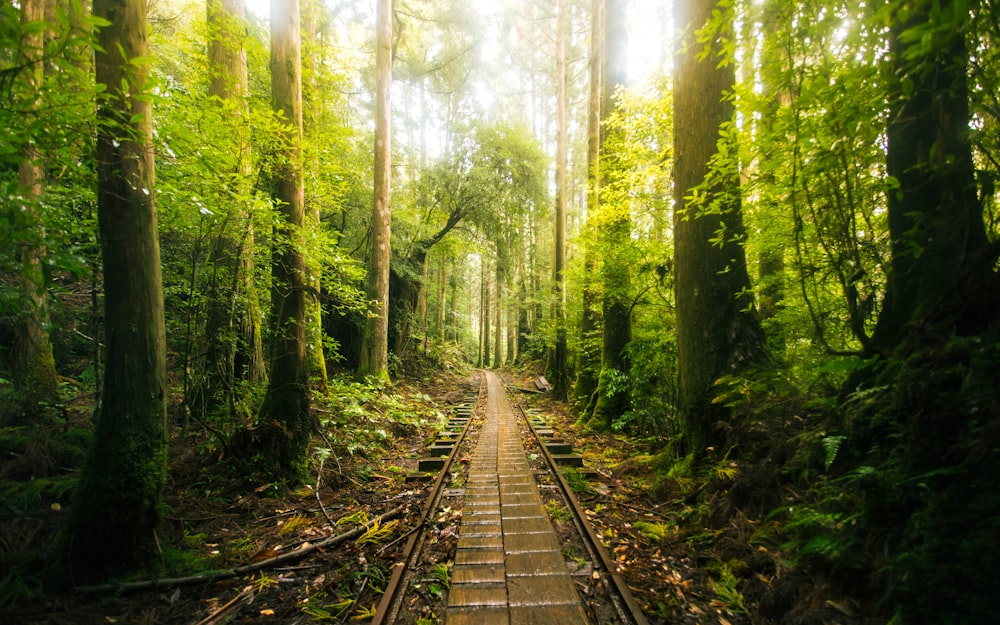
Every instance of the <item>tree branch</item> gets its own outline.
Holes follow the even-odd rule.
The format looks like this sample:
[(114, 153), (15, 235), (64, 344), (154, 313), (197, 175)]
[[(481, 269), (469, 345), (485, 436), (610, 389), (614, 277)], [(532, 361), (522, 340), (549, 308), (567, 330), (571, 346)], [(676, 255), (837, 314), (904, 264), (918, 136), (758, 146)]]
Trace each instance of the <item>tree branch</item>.
[(307, 544), (294, 551), (271, 558), (232, 569), (214, 571), (187, 577), (158, 579), (124, 583), (116, 583), (88, 586), (78, 586), (74, 590), (87, 593), (141, 591), (211, 583), (222, 580), (254, 573), (280, 565), (298, 561), (320, 549), (337, 545), (360, 536), (372, 526), (385, 520), (401, 516), (408, 507), (404, 505), (391, 510), (348, 532), (328, 538), (312, 544)]

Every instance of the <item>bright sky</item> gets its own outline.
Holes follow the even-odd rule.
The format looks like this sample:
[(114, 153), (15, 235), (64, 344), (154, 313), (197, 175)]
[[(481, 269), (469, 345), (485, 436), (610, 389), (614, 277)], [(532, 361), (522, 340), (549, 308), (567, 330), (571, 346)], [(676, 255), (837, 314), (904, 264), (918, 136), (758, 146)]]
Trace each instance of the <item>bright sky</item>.
[[(670, 32), (660, 20), (662, 0), (629, 0), (628, 5), (629, 33), (629, 80), (633, 83), (639, 82), (658, 71), (666, 33)], [(246, 0), (249, 10), (261, 17), (268, 17), (270, 9), (270, 0)], [(496, 0), (469, 0), (478, 10), (479, 14), (485, 14), (496, 10), (497, 4)], [(372, 5), (372, 14), (374, 17), (374, 0), (368, 0)], [(326, 0), (329, 4), (337, 0)]]

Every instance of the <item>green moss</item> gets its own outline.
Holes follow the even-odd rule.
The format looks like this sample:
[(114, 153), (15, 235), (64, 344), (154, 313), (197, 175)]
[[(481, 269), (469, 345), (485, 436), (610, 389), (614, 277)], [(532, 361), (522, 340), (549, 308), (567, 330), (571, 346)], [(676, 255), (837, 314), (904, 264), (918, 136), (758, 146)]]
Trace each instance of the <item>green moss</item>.
[(13, 379), (16, 398), (21, 407), (24, 422), (32, 422), (42, 415), (47, 407), (58, 401), (58, 385), (54, 359), (50, 342), (45, 338), (34, 353), (20, 356), (17, 365), (17, 372)]
[(100, 420), (94, 442), (81, 473), (79, 487), (72, 503), (67, 531), (62, 539), (77, 580), (99, 579), (116, 573), (141, 567), (152, 561), (156, 557), (155, 533), (160, 517), (160, 499), (166, 477), (166, 442), (162, 429), (128, 429), (105, 411)]
[(69, 468), (78, 468), (82, 466), (85, 460), (87, 452), (91, 445), (93, 440), (93, 431), (88, 429), (78, 428), (73, 428), (62, 433), (58, 436), (58, 440), (62, 445), (63, 450), (62, 461), (63, 465)]

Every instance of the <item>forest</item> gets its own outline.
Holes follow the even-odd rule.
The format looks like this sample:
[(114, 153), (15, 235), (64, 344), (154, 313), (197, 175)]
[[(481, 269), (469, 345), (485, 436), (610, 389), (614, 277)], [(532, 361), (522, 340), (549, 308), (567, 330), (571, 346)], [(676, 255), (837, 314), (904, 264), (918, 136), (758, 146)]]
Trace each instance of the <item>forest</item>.
[[(580, 496), (651, 623), (965, 624), (994, 622), (1000, 546), (1000, 9), (992, 0), (508, 0), (5, 0), (0, 8), (0, 618), (11, 623), (202, 623), (224, 590), (93, 591), (125, 582), (196, 575), (267, 557), (269, 545), (321, 534), (332, 515), (369, 520), (409, 493), (404, 459), (425, 443), (476, 370), (495, 368), (524, 388), (542, 376), (551, 386), (525, 398), (556, 415), (606, 485), (581, 484)], [(365, 621), (386, 581), (386, 560), (353, 544), (330, 571), (304, 584), (261, 570), (243, 578), (258, 602), (240, 622)]]

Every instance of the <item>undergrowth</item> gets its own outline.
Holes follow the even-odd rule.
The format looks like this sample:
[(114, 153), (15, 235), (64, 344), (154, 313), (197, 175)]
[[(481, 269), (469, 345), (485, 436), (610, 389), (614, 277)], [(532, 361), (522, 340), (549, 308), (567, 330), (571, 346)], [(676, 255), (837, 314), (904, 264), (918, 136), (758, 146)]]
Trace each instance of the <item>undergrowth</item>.
[[(316, 488), (351, 489), (369, 488), (366, 483), (401, 483), (406, 471), (383, 459), (400, 454), (399, 441), (440, 427), (447, 419), (431, 398), (402, 382), (394, 386), (360, 383), (345, 375), (331, 378), (327, 393), (315, 393), (311, 401), (316, 419), (312, 451), (304, 474), (305, 484), (270, 483), (253, 469), (253, 455), (235, 456), (232, 444), (239, 443), (225, 430), (233, 424), (211, 415), (186, 427), (179, 418), (172, 433), (168, 491), (163, 510), (165, 521), (158, 535), (161, 551), (153, 570), (136, 573), (171, 577), (196, 574), (244, 562), (265, 546), (246, 533), (235, 536), (205, 533), (176, 518), (173, 506), (183, 502), (208, 509), (219, 506), (244, 509), (253, 501), (306, 501), (315, 506)], [(6, 513), (0, 524), (0, 610), (28, 605), (65, 584), (58, 576), (60, 557), (54, 546), (77, 482), (77, 474), (92, 439), (90, 428), (59, 424), (42, 427), (9, 427), (0, 429), (0, 502)], [(294, 541), (298, 535), (316, 531), (322, 520), (318, 512), (296, 511), (257, 528), (278, 540)], [(356, 543), (378, 546), (390, 540), (399, 523), (395, 520), (373, 526)], [(308, 601), (303, 611), (341, 615), (338, 598)], [(365, 568), (368, 588), (384, 587), (384, 571), (373, 565)], [(354, 523), (368, 520), (363, 509), (356, 514), (336, 515)], [(358, 605), (353, 612), (362, 614), (371, 607)], [(76, 421), (87, 422), (82, 412)]]
[[(928, 622), (962, 625), (993, 621), (992, 598), (1000, 595), (995, 569), (1000, 559), (1000, 498), (994, 485), (1000, 473), (1000, 343), (995, 333), (983, 338), (920, 336), (906, 343), (890, 358), (834, 365), (842, 380), (862, 380), (840, 397), (809, 395), (767, 374), (720, 380), (718, 399), (730, 408), (731, 419), (718, 427), (724, 441), (699, 462), (668, 449), (648, 462), (657, 471), (655, 493), (672, 503), (680, 538), (706, 561), (710, 575), (708, 585), (731, 614), (752, 614), (781, 623), (855, 622)], [(838, 385), (823, 386), (832, 394)]]

